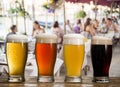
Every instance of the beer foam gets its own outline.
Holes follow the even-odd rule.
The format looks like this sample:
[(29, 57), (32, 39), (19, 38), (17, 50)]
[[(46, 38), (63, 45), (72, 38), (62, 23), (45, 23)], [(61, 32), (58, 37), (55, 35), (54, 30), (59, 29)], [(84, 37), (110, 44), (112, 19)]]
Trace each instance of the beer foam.
[(8, 35), (7, 40), (7, 42), (22, 42), (27, 43), (28, 41), (28, 37), (24, 35), (20, 35), (14, 34), (15, 35), (11, 34), (13, 35)]
[(64, 39), (63, 43), (66, 44), (77, 45), (84, 44), (84, 36), (83, 36), (80, 34), (66, 34), (65, 36), (64, 34)]
[(48, 34), (44, 33), (44, 34), (37, 35), (36, 37), (36, 41), (42, 43), (57, 43), (57, 35), (53, 34)]
[(108, 45), (112, 45), (112, 39), (106, 37), (100, 36), (93, 36), (92, 39), (92, 44), (93, 44), (106, 45), (104, 44)]

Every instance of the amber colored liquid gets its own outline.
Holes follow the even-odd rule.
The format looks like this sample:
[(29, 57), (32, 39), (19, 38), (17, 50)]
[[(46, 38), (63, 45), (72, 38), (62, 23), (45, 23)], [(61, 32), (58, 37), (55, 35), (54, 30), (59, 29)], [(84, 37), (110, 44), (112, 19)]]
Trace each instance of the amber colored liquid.
[(57, 45), (54, 43), (36, 43), (36, 50), (35, 55), (36, 53), (36, 58), (38, 69), (38, 75), (41, 76), (52, 76), (54, 71), (54, 67), (56, 59)]
[(84, 45), (71, 45), (65, 44), (64, 47), (64, 59), (66, 70), (66, 74), (68, 77), (72, 77), (77, 76), (75, 77), (80, 77), (81, 75), (82, 66), (84, 58)]
[(26, 43), (9, 43), (11, 42), (7, 43), (6, 50), (7, 61), (8, 63), (9, 73), (10, 77), (12, 75), (17, 75), (24, 76), (25, 67), (27, 59), (28, 44)]

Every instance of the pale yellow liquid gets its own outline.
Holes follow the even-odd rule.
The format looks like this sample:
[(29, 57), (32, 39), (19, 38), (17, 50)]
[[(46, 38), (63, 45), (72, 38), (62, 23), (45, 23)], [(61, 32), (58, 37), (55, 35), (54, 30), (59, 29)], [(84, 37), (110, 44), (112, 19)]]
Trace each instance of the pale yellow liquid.
[(84, 45), (67, 45), (69, 44), (66, 45), (65, 43), (64, 48), (64, 58), (66, 69), (66, 75), (70, 77), (77, 77), (81, 76), (82, 64), (83, 64), (84, 56)]
[(27, 49), (28, 51), (27, 47), (27, 43), (7, 43), (6, 52), (7, 59), (9, 70), (9, 75), (19, 75), (24, 76), (24, 72), (27, 58)]

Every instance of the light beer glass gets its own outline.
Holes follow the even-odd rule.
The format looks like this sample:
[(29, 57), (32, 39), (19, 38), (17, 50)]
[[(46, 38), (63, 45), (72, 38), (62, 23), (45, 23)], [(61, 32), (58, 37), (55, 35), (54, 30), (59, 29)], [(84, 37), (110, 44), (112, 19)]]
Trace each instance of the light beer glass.
[(112, 40), (109, 38), (98, 36), (94, 36), (92, 39), (91, 54), (92, 59), (93, 71), (93, 75), (94, 73), (93, 77), (93, 81), (95, 82), (104, 83), (108, 83), (109, 81), (109, 70), (111, 62), (112, 56)]
[(53, 34), (43, 34), (36, 36), (36, 45), (35, 49), (36, 48), (35, 52), (37, 65), (38, 69), (38, 79), (36, 79), (40, 82), (53, 82), (54, 80), (54, 68), (56, 59), (57, 49), (57, 36)]
[(64, 36), (64, 44), (63, 49), (64, 53), (63, 51), (64, 56), (64, 60), (66, 69), (66, 74), (65, 81), (68, 82), (81, 82), (81, 73), (84, 57), (84, 53), (85, 49), (84, 44), (84, 40), (83, 36), (82, 36), (79, 34), (68, 34)]
[(27, 59), (28, 47), (28, 43), (27, 36), (23, 35), (10, 35), (7, 37), (6, 50), (6, 56), (8, 65), (9, 75), (9, 82), (23, 82), (25, 80), (24, 75), (25, 67)]

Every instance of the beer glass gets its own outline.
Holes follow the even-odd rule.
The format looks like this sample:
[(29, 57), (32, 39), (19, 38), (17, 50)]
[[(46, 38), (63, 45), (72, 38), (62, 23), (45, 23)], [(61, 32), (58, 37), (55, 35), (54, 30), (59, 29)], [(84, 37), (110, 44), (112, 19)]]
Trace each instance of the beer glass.
[(57, 49), (57, 36), (53, 34), (43, 34), (36, 36), (36, 45), (35, 49), (36, 49), (35, 51), (36, 59), (38, 70), (38, 79), (36, 79), (40, 82), (53, 82), (54, 80), (54, 68), (56, 59)]
[(93, 81), (95, 82), (104, 83), (108, 83), (109, 81), (109, 70), (111, 62), (112, 56), (112, 40), (109, 38), (104, 37), (100, 36), (94, 36), (92, 39), (91, 54), (92, 59), (93, 71), (94, 77)]
[(8, 65), (9, 77), (9, 82), (23, 82), (25, 80), (24, 75), (25, 67), (27, 59), (28, 47), (28, 43), (27, 36), (23, 35), (10, 35), (7, 37), (6, 50), (6, 56)]
[(84, 44), (84, 40), (83, 36), (82, 36), (79, 34), (68, 34), (64, 36), (64, 43), (63, 48), (64, 60), (65, 64), (66, 72), (65, 82), (81, 82), (81, 73), (84, 57), (84, 53), (85, 49)]

